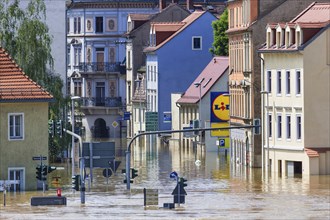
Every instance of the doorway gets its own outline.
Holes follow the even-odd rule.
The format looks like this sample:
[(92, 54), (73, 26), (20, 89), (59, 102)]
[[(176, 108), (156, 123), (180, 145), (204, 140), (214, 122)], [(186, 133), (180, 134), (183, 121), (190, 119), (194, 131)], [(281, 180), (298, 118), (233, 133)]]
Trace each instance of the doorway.
[(17, 192), (24, 191), (25, 189), (25, 177), (24, 179), (25, 173), (25, 169), (23, 168), (9, 168), (8, 172), (8, 176), (9, 176), (8, 180), (10, 180), (12, 184), (10, 186), (10, 191)]

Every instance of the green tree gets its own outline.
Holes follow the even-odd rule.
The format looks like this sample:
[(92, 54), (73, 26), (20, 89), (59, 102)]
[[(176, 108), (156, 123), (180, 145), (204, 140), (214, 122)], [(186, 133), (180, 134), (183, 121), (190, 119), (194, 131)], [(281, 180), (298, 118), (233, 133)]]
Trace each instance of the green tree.
[(212, 47), (209, 51), (215, 55), (226, 56), (228, 56), (228, 37), (226, 33), (226, 32), (228, 29), (228, 11), (226, 8), (225, 11), (221, 14), (220, 19), (217, 20), (212, 23), (212, 24), (214, 35), (213, 49)]
[[(63, 82), (60, 76), (54, 73), (53, 64), (53, 58), (51, 52), (52, 37), (49, 33), (48, 27), (44, 21), (46, 20), (46, 8), (44, 0), (30, 0), (26, 8), (21, 10), (20, 5), (20, 0), (0, 0), (0, 44), (11, 56), (25, 73), (29, 77), (43, 87), (53, 95), (55, 101), (50, 104), (49, 114), (49, 118), (55, 120), (64, 118), (63, 110), (67, 103), (67, 100), (63, 98), (62, 90), (63, 86)], [(49, 141), (50, 150), (51, 154), (58, 154), (64, 145), (62, 140), (56, 139)]]

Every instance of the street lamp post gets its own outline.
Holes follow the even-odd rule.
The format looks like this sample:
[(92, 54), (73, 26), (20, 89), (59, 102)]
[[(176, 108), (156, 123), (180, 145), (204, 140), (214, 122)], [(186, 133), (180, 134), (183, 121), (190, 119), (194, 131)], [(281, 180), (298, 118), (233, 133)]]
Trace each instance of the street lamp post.
[[(74, 117), (75, 110), (74, 105), (75, 100), (79, 100), (81, 98), (78, 96), (72, 96), (71, 99), (71, 108), (72, 106), (71, 113), (71, 117), (72, 131), (74, 134), (75, 130), (75, 115)], [(72, 146), (71, 150), (72, 166), (72, 176), (75, 175), (75, 147), (74, 136), (72, 136)]]
[[(267, 91), (262, 91), (259, 93), (264, 94), (268, 95), (267, 96), (266, 107), (266, 113), (267, 114), (263, 114), (263, 122), (264, 132), (263, 136), (264, 136), (263, 140), (267, 139), (266, 140), (267, 154), (266, 167), (267, 172), (268, 172), (270, 167), (269, 166), (269, 129), (272, 129), (270, 128), (269, 128), (268, 117), (269, 98), (269, 92)], [(264, 108), (265, 108), (264, 101), (263, 103), (263, 112), (265, 113)]]
[[(201, 112), (201, 84), (202, 80), (199, 82), (195, 82), (194, 84), (197, 89), (199, 86), (199, 100), (198, 107), (199, 115), (198, 119), (199, 123), (199, 127), (202, 128), (203, 126), (202, 127)], [(199, 134), (199, 139), (201, 145), (201, 131)]]
[[(140, 96), (138, 97), (139, 99), (139, 132), (140, 134), (142, 130), (142, 126), (141, 113), (141, 98)], [(138, 91), (137, 93), (139, 96), (139, 92), (142, 80), (138, 79), (134, 81), (137, 83), (138, 83)]]

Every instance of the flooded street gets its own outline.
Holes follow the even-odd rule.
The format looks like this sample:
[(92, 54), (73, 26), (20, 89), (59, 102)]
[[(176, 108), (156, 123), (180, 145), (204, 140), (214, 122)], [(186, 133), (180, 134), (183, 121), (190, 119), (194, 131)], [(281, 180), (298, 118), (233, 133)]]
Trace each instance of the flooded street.
[[(314, 176), (299, 178), (282, 178), (275, 175), (269, 177), (262, 174), (261, 169), (249, 169), (230, 163), (229, 156), (222, 152), (205, 152), (199, 148), (195, 150), (177, 146), (159, 145), (154, 144), (142, 147), (136, 146), (132, 149), (132, 167), (138, 170), (138, 176), (131, 185), (131, 191), (126, 190), (126, 186), (123, 182), (125, 176), (120, 172), (125, 166), (124, 152), (126, 148), (116, 150), (116, 160), (122, 160), (116, 173), (107, 180), (102, 173), (103, 169), (94, 169), (94, 180), (90, 187), (86, 183), (86, 204), (80, 204), (80, 192), (73, 193), (71, 189), (71, 164), (56, 164), (56, 166), (68, 167), (64, 170), (55, 170), (48, 179), (49, 189), (44, 195), (41, 191), (35, 192), (8, 192), (6, 196), (6, 207), (3, 203), (3, 192), (0, 192), (0, 219), (151, 219), (330, 219), (330, 176)], [(56, 196), (56, 187), (53, 181), (59, 175), (63, 196), (67, 197), (67, 206), (30, 206), (31, 196)], [(163, 209), (163, 203), (169, 203), (173, 202), (172, 192), (176, 185), (176, 181), (170, 178), (170, 172), (175, 171), (187, 180), (185, 203), (174, 209)], [(159, 206), (144, 207), (143, 188), (152, 189), (158, 189), (159, 195)]]

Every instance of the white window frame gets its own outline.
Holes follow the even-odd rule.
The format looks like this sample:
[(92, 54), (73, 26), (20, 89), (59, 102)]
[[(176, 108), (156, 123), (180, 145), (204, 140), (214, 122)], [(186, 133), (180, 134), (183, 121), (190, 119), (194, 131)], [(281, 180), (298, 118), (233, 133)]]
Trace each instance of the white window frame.
[(74, 17), (74, 34), (80, 34), (81, 32), (81, 17)]
[(277, 91), (277, 96), (281, 96), (282, 92), (282, 72), (283, 71), (279, 70), (276, 72), (277, 82), (277, 87), (276, 85), (277, 89), (276, 89)]
[[(296, 139), (300, 141), (302, 138), (302, 117), (299, 113), (297, 116), (296, 114)], [(298, 122), (298, 118), (300, 118), (300, 125)], [(300, 136), (298, 135), (299, 133), (300, 131)]]
[(291, 131), (292, 125), (292, 118), (290, 114), (287, 114), (286, 117), (286, 138), (287, 140), (291, 140), (292, 136), (292, 129)]
[[(9, 113), (8, 116), (8, 139), (9, 141), (24, 140), (24, 113)], [(15, 135), (11, 136), (11, 120), (9, 119), (14, 116), (19, 116), (21, 117), (20, 132), (22, 134), (18, 135), (14, 134)], [(13, 130), (15, 134), (16, 133), (15, 131), (16, 129), (16, 125), (14, 125), (14, 126)], [(15, 117), (14, 118), (15, 120)], [(15, 121), (14, 123), (15, 124)]]
[[(202, 37), (200, 36), (193, 36), (192, 39), (192, 50), (202, 50)], [(195, 48), (194, 43), (195, 39), (199, 39), (200, 43), (200, 47), (199, 48)]]
[(271, 113), (269, 113), (268, 116), (267, 120), (268, 126), (268, 138), (272, 138), (272, 128), (273, 118)]
[(286, 72), (286, 95), (289, 96), (290, 96), (291, 92), (291, 73), (288, 69)]
[(301, 79), (301, 72), (300, 70), (296, 70), (296, 95), (299, 96), (301, 95), (302, 88)]
[(277, 134), (277, 139), (282, 139), (283, 132), (282, 128), (283, 118), (282, 120), (282, 115), (283, 114), (279, 113), (277, 115), (277, 120), (276, 125), (277, 123), (277, 130), (276, 128), (277, 132), (276, 132)]
[(266, 81), (267, 85), (267, 89), (268, 93), (271, 93), (272, 91), (271, 92), (272, 88), (272, 84), (271, 86), (272, 82), (272, 74), (271, 70), (267, 70), (266, 74), (268, 75), (266, 75), (267, 79), (267, 83)]

